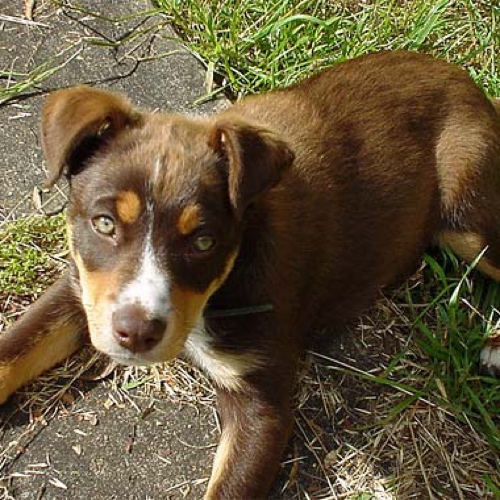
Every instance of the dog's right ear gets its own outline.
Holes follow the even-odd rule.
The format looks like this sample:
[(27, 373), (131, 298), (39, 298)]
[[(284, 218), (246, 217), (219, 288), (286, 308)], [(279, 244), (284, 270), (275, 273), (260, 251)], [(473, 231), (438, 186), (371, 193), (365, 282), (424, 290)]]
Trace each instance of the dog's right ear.
[(78, 86), (58, 91), (50, 95), (45, 104), (42, 112), (41, 135), (42, 148), (47, 162), (48, 172), (46, 186), (50, 187), (60, 178), (64, 171), (69, 177), (83, 167), (85, 163), (99, 148), (106, 141), (120, 130), (129, 125), (136, 123), (140, 120), (140, 115), (132, 106), (128, 100), (119, 94), (83, 86)]

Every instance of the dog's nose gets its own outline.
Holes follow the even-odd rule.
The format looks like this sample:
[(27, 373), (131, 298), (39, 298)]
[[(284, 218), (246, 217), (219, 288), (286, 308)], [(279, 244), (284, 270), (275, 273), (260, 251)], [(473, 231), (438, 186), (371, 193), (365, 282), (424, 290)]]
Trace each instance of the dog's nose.
[(165, 320), (154, 318), (153, 319), (147, 318), (145, 312), (141, 307), (133, 305), (129, 305), (121, 308), (113, 313), (113, 333), (119, 344), (130, 351), (135, 353), (139, 353), (149, 351), (157, 345), (163, 336), (167, 325)]

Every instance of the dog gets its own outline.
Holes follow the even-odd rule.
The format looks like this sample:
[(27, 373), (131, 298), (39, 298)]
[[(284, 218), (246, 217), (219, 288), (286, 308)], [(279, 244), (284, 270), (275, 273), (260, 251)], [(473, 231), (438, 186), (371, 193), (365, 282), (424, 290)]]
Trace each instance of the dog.
[[(347, 61), (288, 88), (247, 98), (212, 117), (197, 118), (140, 111), (118, 93), (78, 86), (50, 94), (42, 112), (41, 135), (50, 186), (65, 174), (70, 183), (67, 223), (70, 257), (69, 269), (0, 338), (0, 404), (24, 384), (73, 353), (88, 337), (96, 348), (122, 364), (161, 363), (182, 354), (206, 372), (216, 387), (223, 429), (205, 499), (264, 499), (270, 490), (292, 429), (291, 400), (298, 362), (314, 330), (347, 322), (373, 303), (382, 288), (402, 281), (416, 268), (427, 246), (437, 242), (471, 263), (480, 255), (477, 269), (500, 281), (500, 101), (489, 100), (462, 69), (417, 52), (380, 52)], [(500, 374), (500, 343), (491, 338), (481, 353), (482, 364), (493, 376)]]

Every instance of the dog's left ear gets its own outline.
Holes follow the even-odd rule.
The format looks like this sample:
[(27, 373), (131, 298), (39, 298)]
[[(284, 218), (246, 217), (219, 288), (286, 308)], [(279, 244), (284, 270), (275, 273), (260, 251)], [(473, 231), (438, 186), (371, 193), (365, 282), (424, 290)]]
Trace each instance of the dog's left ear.
[(47, 162), (48, 172), (46, 186), (51, 187), (59, 178), (65, 170), (69, 177), (85, 166), (87, 160), (122, 129), (127, 126), (137, 122), (140, 118), (140, 113), (136, 111), (128, 100), (120, 94), (94, 88), (82, 86), (77, 86), (52, 93), (48, 98), (44, 106), (42, 114), (41, 129), (42, 148)]
[(252, 123), (247, 122), (236, 117), (228, 117), (217, 119), (210, 140), (210, 145), (227, 165), (229, 198), (237, 218), (241, 219), (246, 208), (280, 181), (284, 172), (292, 165), (295, 155), (285, 141), (272, 131), (268, 129)]

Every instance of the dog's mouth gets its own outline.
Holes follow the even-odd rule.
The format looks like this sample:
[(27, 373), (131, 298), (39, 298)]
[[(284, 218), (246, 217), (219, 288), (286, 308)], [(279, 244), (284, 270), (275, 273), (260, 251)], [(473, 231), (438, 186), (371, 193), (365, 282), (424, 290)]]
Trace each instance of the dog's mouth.
[(197, 319), (187, 322), (177, 315), (173, 313), (164, 321), (157, 320), (147, 321), (140, 317), (132, 316), (113, 320), (113, 314), (109, 313), (105, 319), (98, 324), (92, 324), (90, 312), (89, 319), (89, 326), (91, 342), (96, 349), (108, 356), (114, 361), (120, 364), (134, 366), (141, 366), (162, 363), (177, 357), (182, 351), (189, 335), (197, 323)]

